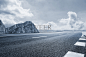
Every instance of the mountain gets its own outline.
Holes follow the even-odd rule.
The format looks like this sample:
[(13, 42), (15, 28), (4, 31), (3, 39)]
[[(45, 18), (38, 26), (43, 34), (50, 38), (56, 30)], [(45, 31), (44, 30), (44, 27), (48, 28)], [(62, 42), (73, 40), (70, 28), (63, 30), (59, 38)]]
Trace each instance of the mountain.
[(26, 22), (14, 25), (5, 29), (5, 33), (7, 34), (11, 34), (22, 33), (39, 33), (39, 32), (35, 26), (31, 21), (26, 21)]
[(6, 33), (5, 32), (5, 27), (1, 20), (0, 21), (0, 34)]

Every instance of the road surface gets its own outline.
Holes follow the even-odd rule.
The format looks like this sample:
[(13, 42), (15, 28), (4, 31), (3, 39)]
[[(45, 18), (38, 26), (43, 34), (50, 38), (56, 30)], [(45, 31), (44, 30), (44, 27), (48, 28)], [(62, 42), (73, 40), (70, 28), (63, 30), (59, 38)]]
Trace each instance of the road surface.
[(59, 33), (39, 33), (35, 34), (37, 33), (31, 34), (12, 34), (11, 37), (9, 33), (9, 35), (1, 35), (0, 38), (0, 57), (71, 57), (71, 55), (73, 55), (72, 57), (78, 57), (76, 56), (81, 57), (85, 57), (86, 50), (85, 46), (85, 42), (84, 44), (85, 41), (86, 43), (85, 38), (81, 38), (82, 33), (80, 32), (75, 32), (77, 33), (71, 32), (61, 32)]

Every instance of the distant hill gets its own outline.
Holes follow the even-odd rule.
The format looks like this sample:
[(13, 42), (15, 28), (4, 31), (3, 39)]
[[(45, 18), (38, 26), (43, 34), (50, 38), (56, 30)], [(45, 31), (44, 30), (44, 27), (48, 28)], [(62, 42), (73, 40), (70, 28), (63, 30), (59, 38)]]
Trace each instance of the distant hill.
[(35, 26), (31, 21), (27, 21), (23, 23), (16, 24), (10, 27), (6, 28), (5, 27), (1, 20), (0, 21), (0, 34), (6, 34), (4, 33), (8, 34), (12, 34), (23, 33), (39, 33), (39, 32)]
[(39, 33), (39, 32), (35, 26), (31, 21), (26, 21), (26, 22), (14, 25), (5, 29), (5, 33), (7, 34), (11, 34), (22, 33)]

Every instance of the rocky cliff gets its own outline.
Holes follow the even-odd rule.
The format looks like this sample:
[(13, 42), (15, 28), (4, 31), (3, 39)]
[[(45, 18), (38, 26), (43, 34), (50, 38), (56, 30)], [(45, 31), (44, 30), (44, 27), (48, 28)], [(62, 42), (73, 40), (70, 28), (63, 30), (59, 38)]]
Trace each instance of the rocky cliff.
[(35, 26), (31, 21), (26, 21), (26, 22), (14, 25), (5, 29), (5, 33), (7, 34), (11, 34), (22, 33), (39, 33), (39, 32)]
[(5, 27), (1, 20), (0, 21), (0, 34), (6, 33), (5, 32)]

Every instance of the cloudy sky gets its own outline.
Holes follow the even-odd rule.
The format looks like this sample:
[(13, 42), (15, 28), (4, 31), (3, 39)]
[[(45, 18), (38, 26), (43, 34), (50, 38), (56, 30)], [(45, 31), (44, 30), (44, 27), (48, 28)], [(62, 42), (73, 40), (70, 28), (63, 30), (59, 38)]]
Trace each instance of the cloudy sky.
[(27, 21), (31, 21), (36, 25), (48, 25), (46, 24), (52, 25), (52, 29), (55, 30), (53, 29), (58, 30), (75, 30), (73, 29), (78, 30), (82, 30), (86, 28), (85, 22), (86, 24), (86, 18), (85, 20), (86, 16), (86, 0), (0, 0), (0, 19), (2, 20), (6, 27), (8, 27), (15, 24), (20, 23)]

